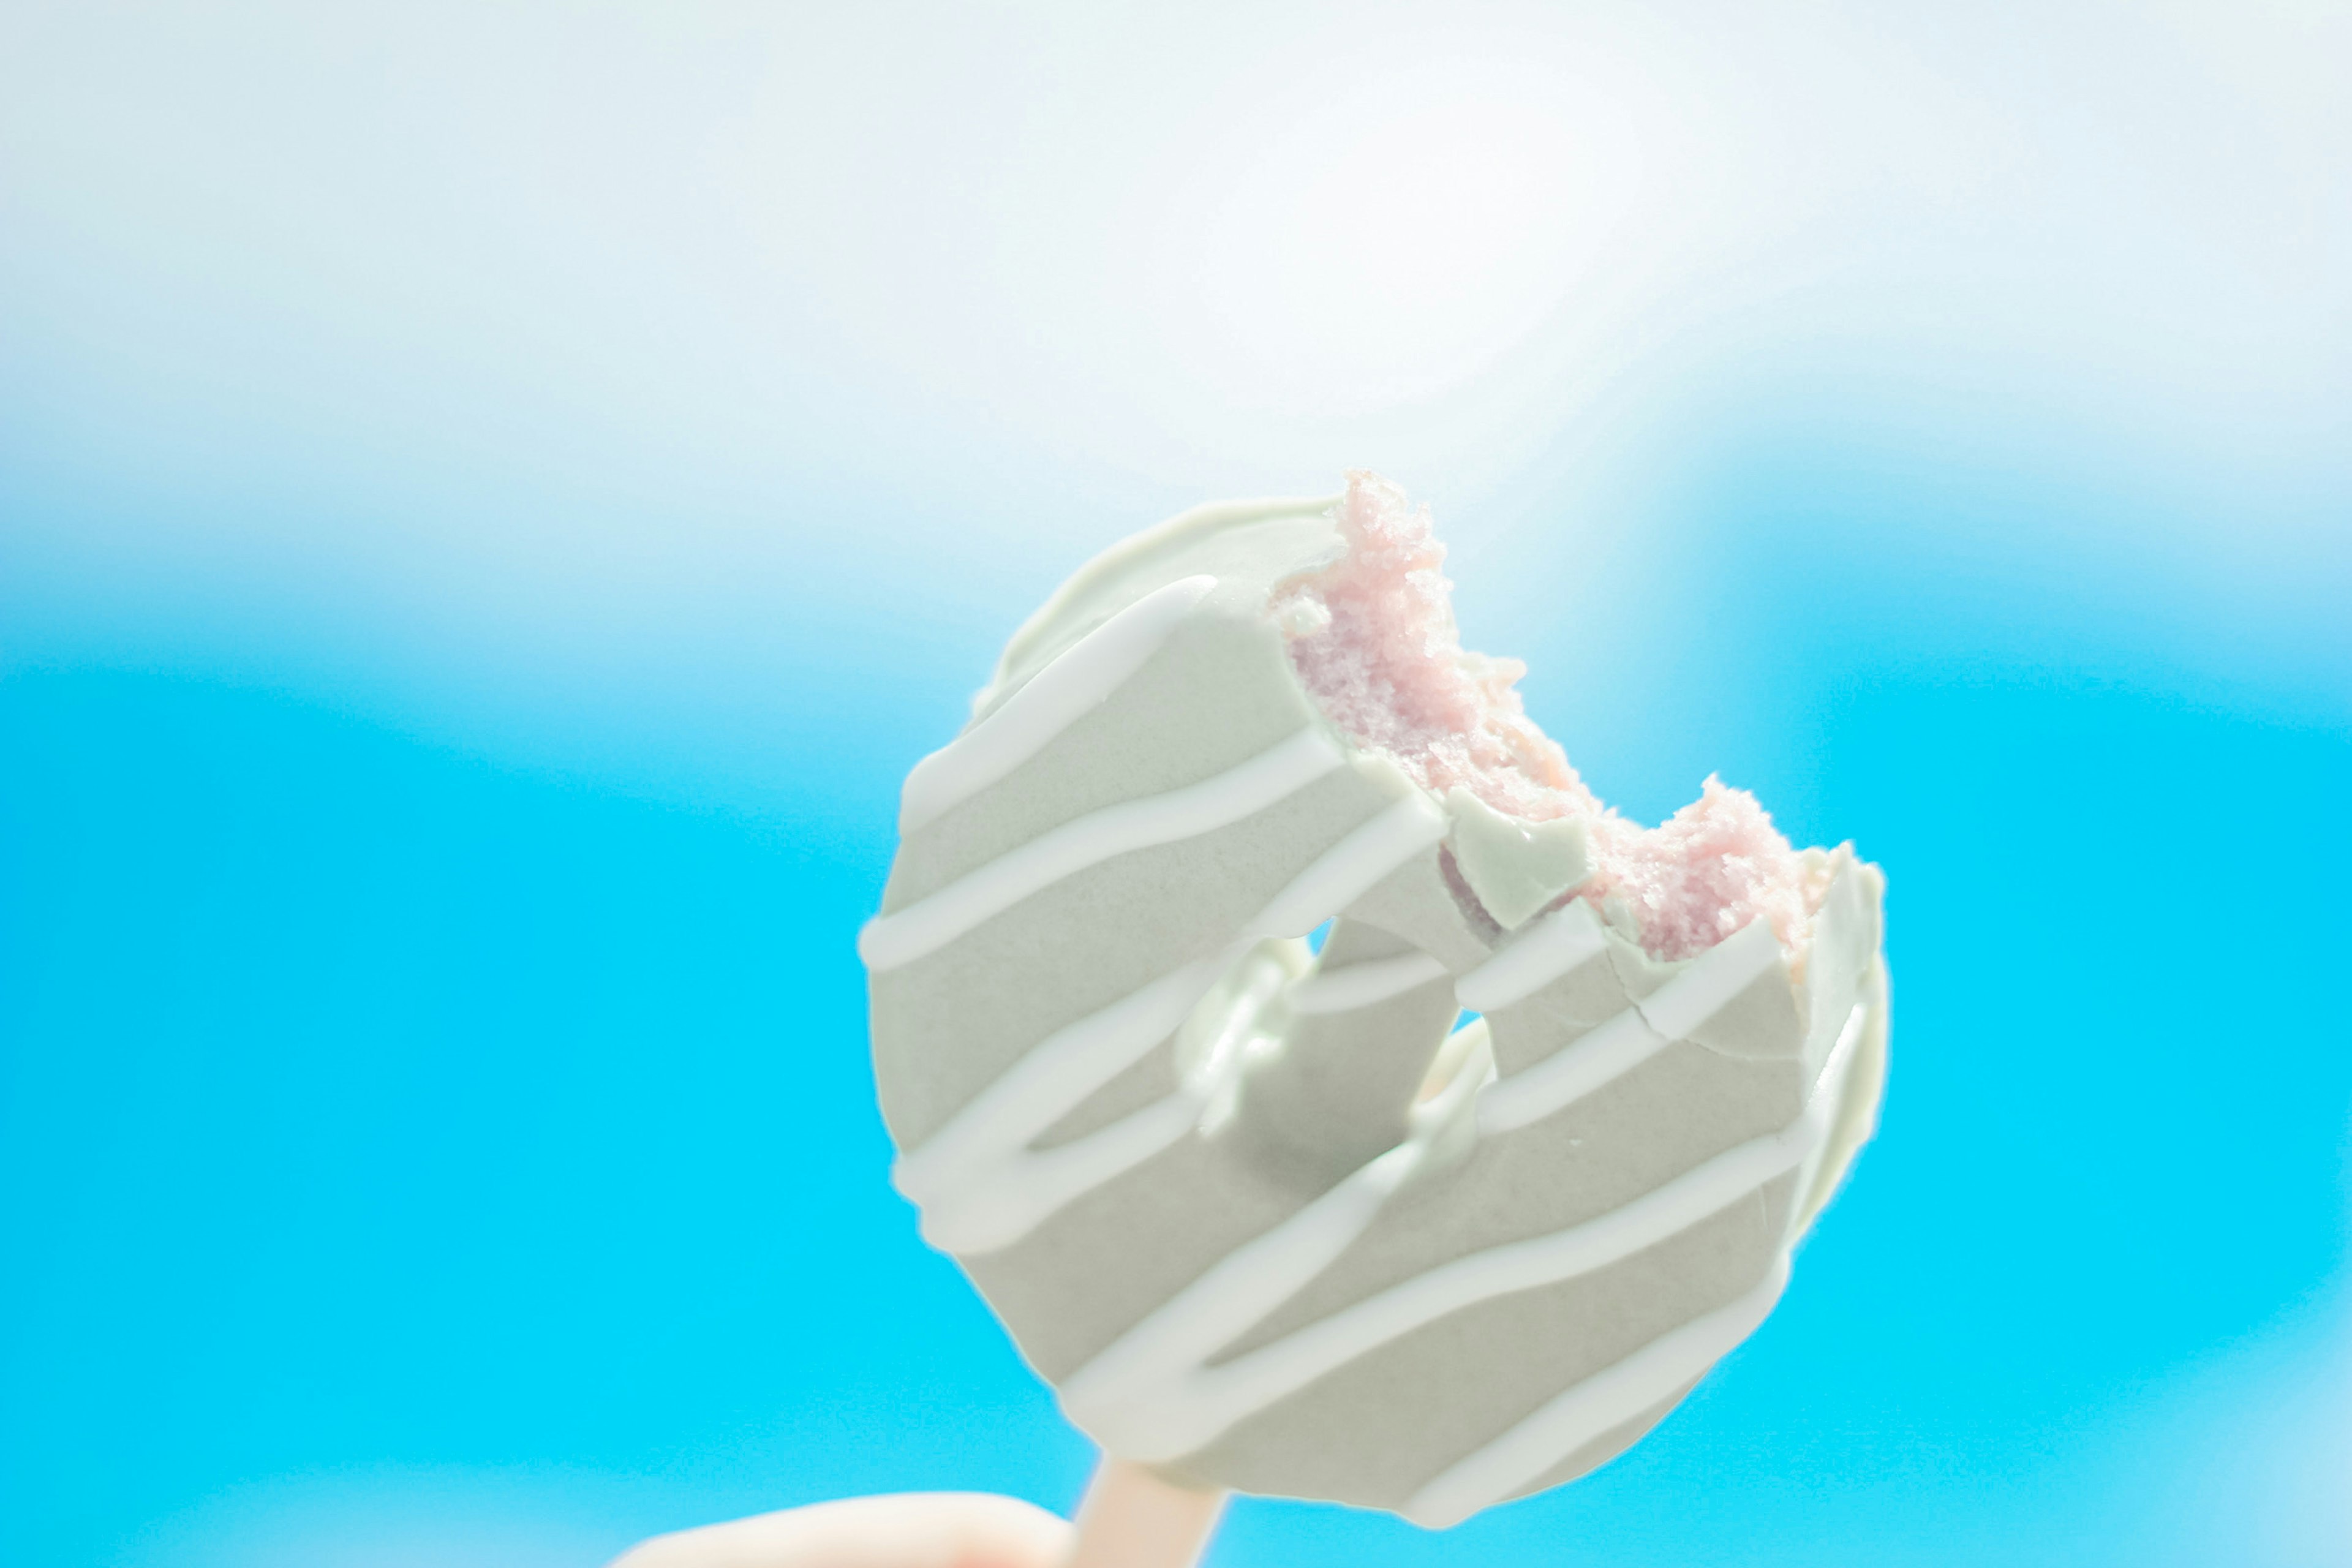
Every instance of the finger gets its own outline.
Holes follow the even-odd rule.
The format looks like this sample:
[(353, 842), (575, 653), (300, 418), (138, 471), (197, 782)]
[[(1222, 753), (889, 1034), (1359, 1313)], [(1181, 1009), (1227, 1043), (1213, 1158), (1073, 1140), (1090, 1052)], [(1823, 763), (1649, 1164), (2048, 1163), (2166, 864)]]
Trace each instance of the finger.
[(790, 1510), (653, 1538), (625, 1553), (610, 1568), (1057, 1568), (1070, 1553), (1073, 1529), (1068, 1521), (1019, 1499), (980, 1493), (917, 1493), (852, 1499)]

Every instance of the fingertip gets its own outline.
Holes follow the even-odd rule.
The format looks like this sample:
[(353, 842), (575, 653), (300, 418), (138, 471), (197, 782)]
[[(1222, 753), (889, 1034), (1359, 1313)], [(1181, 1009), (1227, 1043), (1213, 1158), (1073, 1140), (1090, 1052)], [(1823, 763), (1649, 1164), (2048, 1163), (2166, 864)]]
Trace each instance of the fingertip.
[(633, 1548), (612, 1563), (610, 1568), (1057, 1568), (1071, 1550), (1073, 1527), (1067, 1521), (1024, 1500), (986, 1493), (917, 1493), (851, 1499), (816, 1504), (656, 1537)]

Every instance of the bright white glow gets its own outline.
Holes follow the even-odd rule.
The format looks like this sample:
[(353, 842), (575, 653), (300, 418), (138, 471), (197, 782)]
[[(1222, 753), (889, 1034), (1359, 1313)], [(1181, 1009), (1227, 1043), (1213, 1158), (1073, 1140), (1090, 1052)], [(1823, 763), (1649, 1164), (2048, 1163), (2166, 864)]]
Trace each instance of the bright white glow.
[(1269, 108), (1296, 117), (1193, 191), (1164, 216), (1200, 226), (1161, 228), (1167, 255), (1198, 287), (1170, 300), (1170, 342), (1222, 369), (1215, 378), (1236, 402), (1288, 414), (1349, 414), (1440, 395), (1486, 369), (1538, 331), (1581, 281), (1633, 204), (1641, 174), (1638, 146), (1622, 108), (1591, 83), (1504, 60), (1455, 60), (1424, 68), (1334, 72)]
[[(2195, 498), (2162, 539), (2121, 504), (2064, 542), (2089, 593), (2152, 581), (2207, 618), (2317, 644), (2346, 565), (2343, 427), (2352, 414), (2352, 121), (2337, 102), (2352, 9), (2286, 0), (2234, 6), (1980, 8), (1497, 4), (1423, 15), (1216, 0), (1183, 7), (874, 5), (466, 6), (433, 0), (373, 17), (260, 0), (232, 27), (197, 0), (155, 0), (131, 29), (88, 7), (0, 7), (1, 588), (79, 620), (229, 622), (397, 684), (542, 683), (576, 708), (642, 686), (637, 721), (667, 724), (679, 691), (783, 691), (804, 648), (895, 617), (891, 641), (967, 626), (971, 661), (1071, 561), (1117, 533), (1211, 496), (1310, 492), (1368, 463), (1435, 500), (1466, 561), (1505, 523), (1577, 518), (1573, 556), (1479, 563), (1485, 578), (1540, 584), (1544, 621), (1626, 641), (1582, 587), (1606, 572), (1621, 601), (1687, 584), (1629, 581), (1654, 543), (1637, 503), (1676, 483), (1690, 435), (1810, 398), (1886, 413), (1894, 459), (1994, 469), (2044, 462), (2063, 483)], [(1961, 546), (2029, 560), (2044, 543), (2007, 535)], [(831, 591), (791, 617), (773, 613), (812, 579)]]

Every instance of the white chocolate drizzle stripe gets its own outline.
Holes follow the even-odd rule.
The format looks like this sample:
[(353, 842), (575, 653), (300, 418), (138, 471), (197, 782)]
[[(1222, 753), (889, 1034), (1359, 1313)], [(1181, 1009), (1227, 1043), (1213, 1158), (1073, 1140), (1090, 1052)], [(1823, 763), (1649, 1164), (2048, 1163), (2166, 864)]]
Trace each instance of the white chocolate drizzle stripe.
[(1409, 1500), (1402, 1512), (1414, 1522), (1432, 1529), (1450, 1527), (1532, 1483), (1576, 1449), (1670, 1397), (1700, 1376), (1760, 1326), (1786, 1288), (1790, 1264), (1784, 1252), (1763, 1280), (1733, 1301), (1671, 1330), (1619, 1362), (1563, 1391), (1524, 1420), (1440, 1474)]
[(1811, 1143), (1802, 1121), (1782, 1132), (1755, 1139), (1724, 1152), (1617, 1208), (1556, 1233), (1471, 1254), (1370, 1297), (1245, 1357), (1192, 1373), (1180, 1394), (1157, 1405), (1153, 1412), (1157, 1452), (1121, 1447), (1122, 1456), (1148, 1462), (1166, 1461), (1198, 1449), (1242, 1419), (1362, 1355), (1451, 1313), (1504, 1295), (1552, 1284), (1608, 1267), (1661, 1242), (1744, 1198), (1766, 1182), (1798, 1165)]
[(921, 1233), (930, 1245), (959, 1255), (979, 1255), (1012, 1245), (1075, 1200), (1174, 1144), (1197, 1126), (1202, 1106), (1193, 1095), (1178, 1091), (1078, 1140), (1044, 1151), (1022, 1151), (992, 1175), (940, 1194), (922, 1209)]
[(1072, 1201), (1175, 1142), (1194, 1125), (1213, 1087), (1187, 1088), (1070, 1143), (1042, 1152), (1027, 1148), (1035, 1138), (1178, 1029), (1199, 1001), (1257, 937), (1297, 934), (1316, 926), (1444, 835), (1444, 819), (1433, 805), (1415, 795), (1379, 813), (1314, 859), (1275, 896), (1234, 942), (1214, 956), (1170, 973), (1045, 1038), (982, 1091), (918, 1149), (899, 1160), (893, 1177), (901, 1193), (922, 1208), (925, 1238), (952, 1252), (970, 1256), (1012, 1245)]
[(1643, 1064), (1673, 1042), (1649, 1026), (1640, 1010), (1630, 1006), (1538, 1063), (1495, 1083), (1482, 1098), (1477, 1119), (1482, 1136), (1512, 1131), (1548, 1117)]
[(1769, 922), (1758, 918), (1691, 961), (1688, 966), (1637, 1005), (1654, 1028), (1670, 1038), (1682, 1038), (1782, 961), (1781, 948)]
[(1294, 1014), (1318, 1015), (1350, 1011), (1385, 1001), (1445, 975), (1444, 964), (1428, 952), (1414, 952), (1396, 956), (1357, 963), (1328, 971), (1320, 970), (1293, 984), (1286, 996)]
[[(1448, 1528), (1530, 1484), (1584, 1444), (1664, 1401), (1699, 1377), (1761, 1325), (1785, 1289), (1805, 1182), (1801, 1176), (1790, 1205), (1791, 1219), (1767, 1278), (1736, 1301), (1671, 1331), (1610, 1367), (1562, 1391), (1538, 1411), (1446, 1469), (1407, 1501), (1406, 1517), (1429, 1528)], [(1868, 1005), (1856, 1004), (1818, 1079), (1796, 1130), (1801, 1170), (1807, 1170), (1827, 1138), (1837, 1112), (1843, 1079), (1871, 1023)]]
[(1238, 953), (1231, 948), (1213, 957), (1179, 969), (1045, 1037), (962, 1107), (937, 1132), (898, 1162), (893, 1179), (904, 1196), (927, 1207), (956, 1198), (961, 1187), (982, 1181), (995, 1163), (1016, 1152), (1175, 1031)]
[(924, 957), (1023, 900), (1080, 870), (1124, 853), (1195, 837), (1253, 816), (1341, 765), (1345, 757), (1316, 730), (1306, 729), (1232, 769), (1177, 790), (1120, 803), (1063, 823), (898, 911), (873, 919), (859, 935), (859, 953), (871, 973), (882, 973)]
[(1603, 952), (1606, 944), (1602, 931), (1589, 904), (1580, 899), (1542, 918), (1491, 958), (1456, 981), (1456, 994), (1465, 1008), (1490, 1013), (1511, 1005)]
[[(1240, 1422), (1348, 1363), (1442, 1317), (1494, 1298), (1593, 1272), (1648, 1248), (1730, 1205), (1806, 1161), (1826, 1135), (1839, 1060), (1794, 1123), (1723, 1152), (1619, 1207), (1558, 1232), (1462, 1257), (1360, 1301), (1230, 1363), (1210, 1367), (1208, 1358), (1295, 1294), (1370, 1223), (1378, 1203), (1408, 1172), (1415, 1143), (1392, 1151), (1274, 1230), (1241, 1248), (1156, 1311), (1065, 1384), (1064, 1398), (1073, 1418), (1123, 1457), (1147, 1463), (1170, 1461), (1198, 1450)], [(1858, 1029), (1850, 1029), (1839, 1050), (1849, 1057)]]
[(1180, 1433), (1163, 1430), (1160, 1424), (1171, 1412), (1172, 1390), (1225, 1344), (1237, 1338), (1307, 1285), (1351, 1245), (1423, 1157), (1423, 1145), (1410, 1141), (1378, 1157), (1281, 1222), (1228, 1254), (1066, 1380), (1060, 1396), (1071, 1419), (1120, 1456), (1149, 1463), (1191, 1451), (1189, 1423)]
[(1422, 850), (1442, 840), (1448, 826), (1444, 814), (1418, 790), (1358, 826), (1313, 862), (1267, 904), (1250, 926), (1249, 936), (1302, 936), (1335, 915)]
[[(1126, 1458), (1173, 1458), (1196, 1447), (1173, 1443), (1167, 1423), (1181, 1422), (1184, 1385), (1213, 1354), (1297, 1293), (1340, 1256), (1373, 1222), (1385, 1202), (1428, 1160), (1484, 1080), (1465, 1071), (1435, 1099), (1414, 1108), (1412, 1137), (1354, 1172), (1329, 1191), (1224, 1257), (1065, 1381), (1060, 1398), (1072, 1417)], [(1486, 1030), (1482, 1020), (1456, 1032), (1475, 1047)]]
[(918, 762), (904, 783), (899, 823), (901, 836), (910, 834), (1013, 771), (1136, 673), (1214, 585), (1214, 577), (1197, 574), (1165, 585), (1127, 605), (1052, 660), (994, 710), (945, 747)]
[(1542, 1060), (1496, 1083), (1486, 1092), (1479, 1109), (1479, 1126), (1486, 1133), (1512, 1131), (1549, 1116), (1635, 1068), (1702, 1023), (1781, 960), (1777, 940), (1768, 923), (1757, 920), (1700, 955), (1660, 988)]
[[(1852, 1004), (1845, 1022), (1822, 1066), (1809, 1096), (1808, 1108), (1845, 1104), (1848, 1079), (1861, 1053), (1860, 1045), (1876, 1016), (1877, 1008), (1865, 1000)], [(1783, 1245), (1792, 1247), (1813, 1215), (1807, 1207), (1816, 1186), (1822, 1163), (1834, 1142), (1835, 1118), (1824, 1116), (1822, 1133), (1808, 1151), (1801, 1165), (1785, 1229)]]

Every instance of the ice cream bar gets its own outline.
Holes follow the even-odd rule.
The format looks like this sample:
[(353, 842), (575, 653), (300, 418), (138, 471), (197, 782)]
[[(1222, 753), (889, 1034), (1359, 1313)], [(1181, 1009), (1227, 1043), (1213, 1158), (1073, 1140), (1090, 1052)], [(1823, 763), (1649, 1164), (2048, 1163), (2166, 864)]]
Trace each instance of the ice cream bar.
[(1645, 829), (1603, 806), (1521, 707), (1517, 665), (1462, 648), (1429, 519), (1384, 479), (1357, 473), (1339, 498), (1207, 505), (1130, 538), (1083, 567), (1012, 638), (964, 732), (909, 773), (883, 910), (863, 932), (879, 1098), (927, 1239), (957, 1258), (1075, 1423), (1116, 1454), (1184, 1485), (1349, 1502), (1439, 1526), (1585, 1473), (1634, 1443), (1766, 1318), (1788, 1284), (1790, 1252), (1873, 1130), (1887, 1054), (1880, 873), (1847, 848), (1793, 850), (1750, 796), (1716, 783), (1664, 826)]

